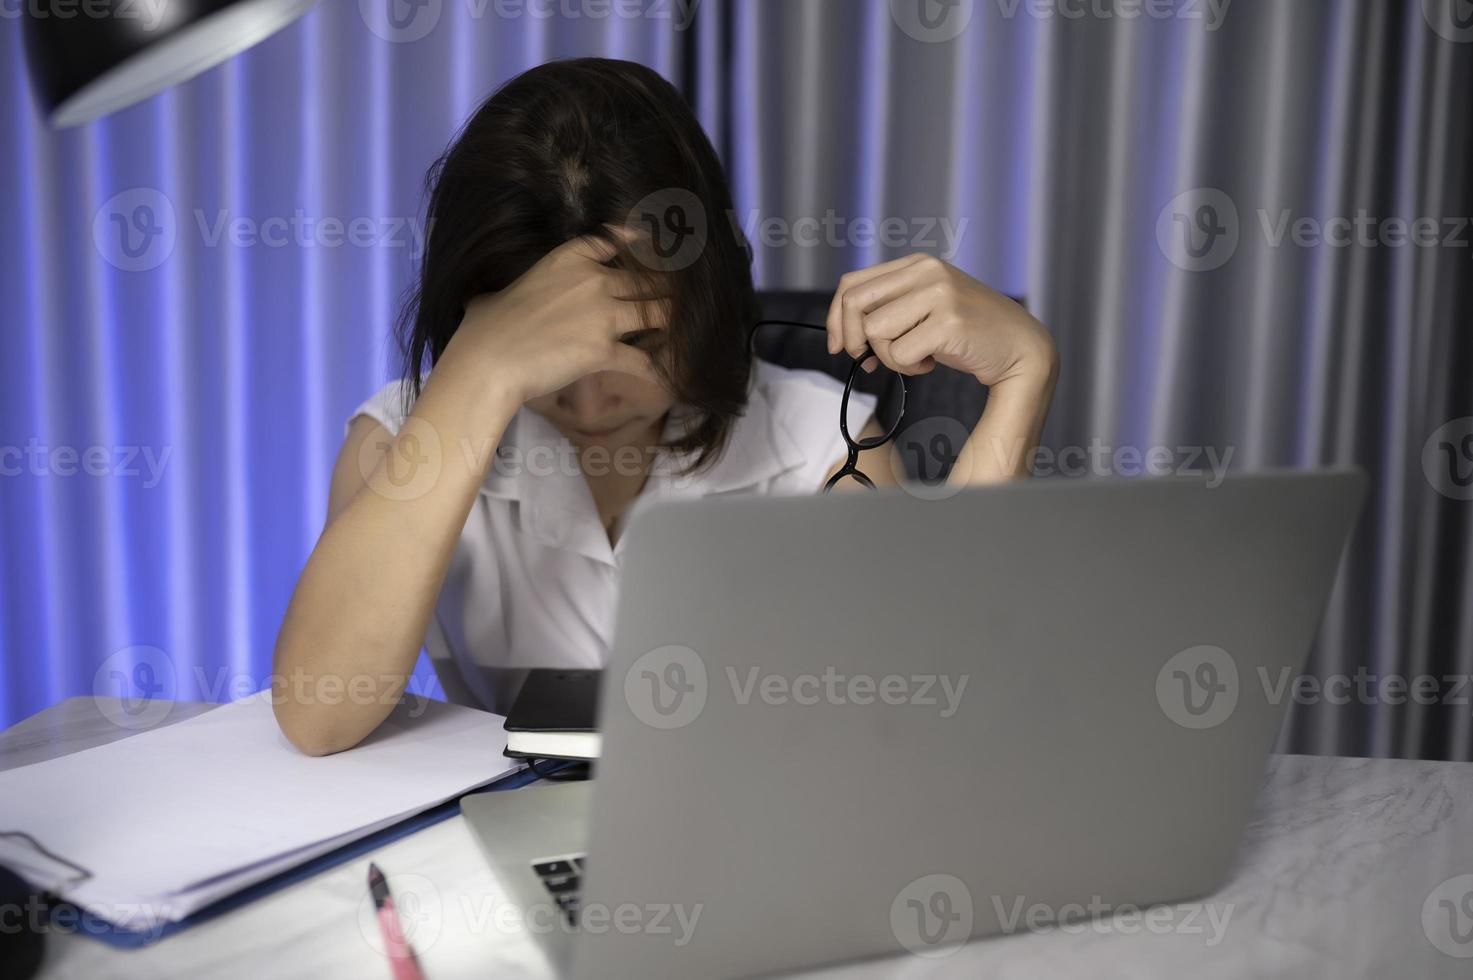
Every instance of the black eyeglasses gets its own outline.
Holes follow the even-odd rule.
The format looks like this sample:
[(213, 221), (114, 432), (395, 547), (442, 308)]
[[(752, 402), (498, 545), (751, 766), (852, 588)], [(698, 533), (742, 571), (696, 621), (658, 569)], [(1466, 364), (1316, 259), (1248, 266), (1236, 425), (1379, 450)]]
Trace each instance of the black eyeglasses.
[[(907, 390), (904, 375), (897, 375), (900, 393), (895, 419), (883, 434), (856, 440), (849, 431), (847, 416), (851, 392), (861, 372), (861, 366), (873, 352), (867, 346), (851, 366), (842, 397), (839, 416), (839, 428), (847, 446), (848, 456), (846, 462), (825, 484), (822, 492), (827, 493), (847, 476), (870, 490), (876, 490), (874, 483), (858, 469), (859, 452), (874, 449), (891, 441), (897, 433), (904, 417)], [(777, 319), (763, 319), (753, 325), (748, 344), (755, 345), (755, 334), (759, 327), (770, 325), (797, 327), (827, 331), (823, 325)]]

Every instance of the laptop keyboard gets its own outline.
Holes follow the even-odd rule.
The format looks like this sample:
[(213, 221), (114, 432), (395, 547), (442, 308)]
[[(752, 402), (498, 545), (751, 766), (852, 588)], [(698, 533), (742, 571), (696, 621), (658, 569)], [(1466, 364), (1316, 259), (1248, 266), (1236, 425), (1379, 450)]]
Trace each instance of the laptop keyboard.
[(581, 906), (581, 879), (586, 856), (581, 854), (557, 858), (545, 858), (532, 862), (532, 868), (571, 925), (577, 925), (577, 914)]

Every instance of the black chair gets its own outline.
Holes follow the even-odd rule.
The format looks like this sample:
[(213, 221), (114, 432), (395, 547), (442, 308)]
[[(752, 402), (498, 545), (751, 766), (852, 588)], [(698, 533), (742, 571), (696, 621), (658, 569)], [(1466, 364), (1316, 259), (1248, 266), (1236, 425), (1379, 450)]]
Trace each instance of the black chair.
[[(937, 420), (953, 420), (970, 433), (986, 407), (986, 389), (971, 376), (939, 364), (930, 374), (907, 379), (906, 420), (899, 435), (903, 444), (905, 435), (915, 425), (919, 431), (945, 424)], [(784, 367), (821, 371), (846, 382), (853, 362), (847, 354), (829, 355), (823, 331), (777, 325), (759, 327), (753, 343), (758, 357)], [(825, 321), (833, 293), (810, 291), (763, 291), (758, 294), (764, 318), (781, 319), (822, 325)], [(855, 387), (880, 398), (877, 410), (883, 425), (894, 419), (900, 392), (899, 379), (891, 372), (882, 370), (860, 377)], [(934, 480), (943, 477), (951, 462), (946, 459), (940, 472), (926, 472), (925, 454), (910, 453), (902, 443), (899, 447), (910, 479)]]

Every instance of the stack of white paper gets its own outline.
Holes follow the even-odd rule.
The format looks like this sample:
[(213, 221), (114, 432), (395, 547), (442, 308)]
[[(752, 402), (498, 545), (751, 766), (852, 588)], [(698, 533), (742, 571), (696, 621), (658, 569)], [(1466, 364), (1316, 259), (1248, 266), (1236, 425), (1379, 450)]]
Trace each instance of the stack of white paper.
[[(60, 889), (64, 897), (123, 928), (150, 931), (261, 880), (514, 771), (519, 765), (501, 755), (506, 741), (501, 715), (419, 698), (406, 698), (373, 735), (351, 751), (314, 759), (299, 752), (280, 734), (266, 691), (177, 724), (63, 757), (0, 773), (0, 829), (25, 831), (50, 852), (92, 872), (89, 880)], [(58, 866), (17, 838), (0, 838), (0, 860), (39, 887), (52, 888), (59, 882)]]

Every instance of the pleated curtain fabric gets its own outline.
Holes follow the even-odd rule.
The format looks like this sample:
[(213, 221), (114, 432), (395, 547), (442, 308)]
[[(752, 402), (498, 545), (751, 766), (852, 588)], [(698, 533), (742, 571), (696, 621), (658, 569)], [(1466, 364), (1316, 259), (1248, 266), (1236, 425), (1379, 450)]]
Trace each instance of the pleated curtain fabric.
[[(327, 481), (346, 413), (390, 375), (389, 327), (421, 241), (422, 173), (478, 102), (506, 77), (555, 56), (602, 55), (646, 62), (684, 89), (726, 163), (735, 211), (708, 219), (742, 230), (765, 289), (831, 289), (842, 272), (918, 250), (938, 255), (1027, 304), (1054, 331), (1065, 365), (1039, 460), (1043, 479), (1079, 470), (1125, 472), (1156, 446), (1203, 471), (1357, 463), (1370, 473), (1371, 493), (1333, 596), (1280, 747), (1289, 751), (1473, 759), (1473, 341), (1470, 337), (1473, 33), (1465, 0), (956, 0), (645, 0), (625, 4), (360, 1), (321, 5), (291, 28), (206, 75), (90, 126), (57, 134), (42, 125), (25, 75), (17, 20), (0, 22), (6, 100), (0, 100), (1, 213), (0, 404), (0, 514), (6, 539), (0, 561), (0, 721), (8, 723), (70, 694), (105, 693), (144, 662), (163, 694), (218, 698), (265, 682), (276, 626), (324, 515)], [(171, 231), (164, 256), (119, 252), (113, 216), (141, 235), (140, 203)], [(57, 463), (56, 449), (106, 450), (110, 469), (94, 477)], [(323, 225), (357, 219), (362, 235), (327, 245)]]
[(828, 287), (845, 270), (917, 249), (836, 234), (821, 248), (760, 234), (763, 217), (779, 231), (808, 215), (896, 222), (915, 238), (949, 219), (963, 234), (918, 242), (999, 289), (1024, 296), (1057, 338), (1064, 368), (1039, 459), (1058, 474), (1070, 450), (1099, 450), (1074, 471), (1130, 472), (1153, 447), (1206, 471), (1355, 464), (1369, 471), (1371, 490), (1303, 681), (1283, 689), (1292, 711), (1279, 747), (1288, 751), (1470, 760), (1473, 746), (1473, 401), (1472, 230), (1473, 24), (1455, 4), (1262, 0), (1135, 5), (1109, 2), (841, 3), (750, 4), (734, 0), (702, 9), (727, 32), (718, 59), (703, 58), (695, 75), (699, 103), (715, 121), (748, 230), (757, 229), (757, 266), (764, 282), (791, 288)]

